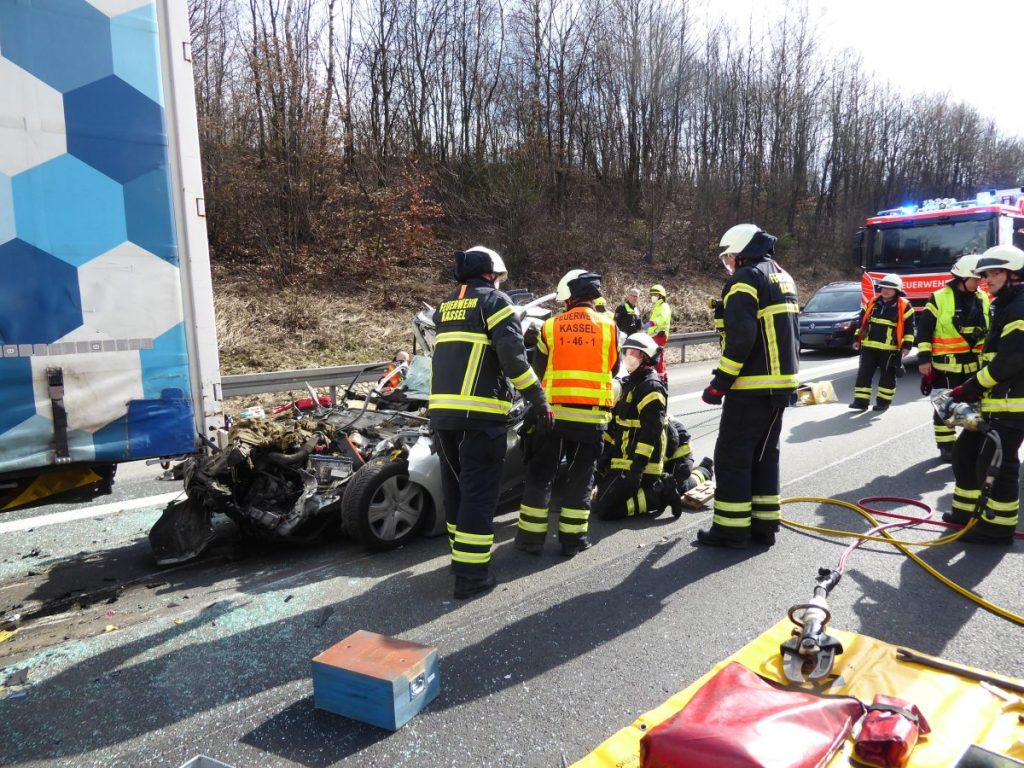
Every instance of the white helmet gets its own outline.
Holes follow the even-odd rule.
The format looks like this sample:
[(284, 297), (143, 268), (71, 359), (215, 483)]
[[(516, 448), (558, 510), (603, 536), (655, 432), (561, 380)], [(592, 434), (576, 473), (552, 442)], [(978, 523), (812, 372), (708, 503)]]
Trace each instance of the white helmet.
[(726, 249), (719, 255), (724, 256), (732, 254), (738, 254), (744, 250), (758, 232), (762, 232), (761, 228), (754, 224), (738, 224), (730, 228), (722, 237), (720, 242), (720, 246)]
[(904, 293), (902, 280), (899, 275), (893, 274), (888, 274), (875, 283), (875, 290), (880, 292), (881, 289), (886, 288), (891, 288), (895, 290), (900, 294)]
[(979, 258), (974, 270), (979, 276), (983, 276), (988, 269), (1002, 269), (1019, 273), (1024, 269), (1024, 251), (1012, 245), (997, 245), (986, 250)]
[(462, 252), (455, 253), (455, 278), (461, 280), (490, 273), (496, 273), (500, 281), (507, 278), (507, 269), (500, 255), (495, 251), (486, 247), (477, 245)]
[(561, 302), (565, 302), (569, 300), (571, 293), (569, 286), (570, 282), (581, 275), (589, 271), (585, 269), (571, 269), (559, 281), (556, 289), (555, 300)]
[(978, 261), (982, 256), (978, 254), (968, 254), (960, 257), (952, 266), (950, 271), (953, 276), (958, 278), (965, 279), (976, 278), (975, 270)]
[(642, 352), (654, 362), (662, 349), (649, 334), (642, 332), (638, 332), (630, 335), (625, 339), (621, 346), (621, 350), (632, 349), (636, 349)]

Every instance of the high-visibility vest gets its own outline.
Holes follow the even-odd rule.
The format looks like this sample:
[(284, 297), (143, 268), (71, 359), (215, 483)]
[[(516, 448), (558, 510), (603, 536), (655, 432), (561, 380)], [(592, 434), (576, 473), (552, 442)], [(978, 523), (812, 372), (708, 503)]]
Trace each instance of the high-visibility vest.
[[(973, 373), (979, 369), (979, 362), (990, 322), (989, 313), (989, 297), (983, 292), (977, 292), (982, 304), (981, 327), (985, 332), (976, 335), (976, 342), (972, 348), (964, 338), (962, 331), (970, 332), (969, 328), (957, 329), (953, 323), (956, 297), (953, 288), (947, 286), (933, 295), (937, 311), (936, 323), (930, 350), (933, 365), (937, 370), (968, 373)], [(973, 358), (965, 361), (963, 357)], [(962, 357), (957, 361), (956, 356)]]
[[(895, 325), (895, 345), (898, 350), (901, 346), (904, 338), (905, 318), (906, 311), (910, 306), (910, 301), (901, 296), (897, 296), (897, 317)], [(866, 340), (868, 328), (878, 296), (874, 296), (869, 302), (865, 309), (861, 324), (860, 333), (860, 337), (862, 341)]]
[(664, 299), (657, 299), (652, 307), (649, 320), (651, 327), (648, 332), (652, 336), (662, 333), (669, 334), (672, 317), (672, 312), (668, 302)]
[(614, 404), (612, 384), (614, 368), (618, 361), (616, 324), (607, 314), (597, 312), (587, 307), (577, 307), (545, 321), (538, 343), (538, 350), (548, 355), (547, 364), (541, 382), (557, 418), (561, 410), (557, 405), (570, 405), (606, 409), (601, 416), (602, 423), (607, 422), (607, 413)]

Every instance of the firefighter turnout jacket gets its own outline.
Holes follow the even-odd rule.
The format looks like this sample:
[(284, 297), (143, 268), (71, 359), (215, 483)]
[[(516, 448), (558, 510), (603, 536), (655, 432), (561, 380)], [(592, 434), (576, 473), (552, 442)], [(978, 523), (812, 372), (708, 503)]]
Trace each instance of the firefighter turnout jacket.
[(526, 358), (521, 327), (508, 296), (481, 278), (475, 278), (462, 285), (438, 307), (434, 315), (436, 331), (433, 354), (429, 401), (429, 412), (432, 425), (440, 429), (466, 429), (507, 421), (511, 409), (515, 387), (530, 403), (544, 403), (544, 398), (538, 378)]
[(984, 346), (983, 357), (985, 364), (978, 374), (963, 385), (965, 394), (982, 395), (981, 408), (983, 413), (1003, 421), (1024, 421), (1024, 284), (1005, 286), (992, 303), (993, 310), (990, 330)]
[(612, 414), (611, 422), (604, 436), (611, 457), (609, 468), (613, 471), (628, 472), (635, 463), (643, 467), (642, 472), (645, 476), (660, 477), (663, 471), (666, 439), (665, 429), (667, 409), (667, 390), (654, 369), (646, 366), (637, 369), (623, 381), (622, 392)]
[(981, 291), (969, 292), (956, 289), (960, 279), (954, 279), (930, 297), (921, 313), (916, 319), (916, 337), (919, 364), (931, 363), (936, 370), (969, 375), (976, 373), (980, 369), (982, 351), (990, 324), (990, 301), (988, 295)]
[(795, 284), (790, 275), (770, 257), (741, 265), (724, 286), (718, 310), (721, 314), (722, 353), (712, 380), (712, 387), (733, 394), (768, 395), (786, 404), (796, 388), (799, 361), (798, 298)]
[(857, 338), (862, 348), (884, 351), (895, 351), (899, 349), (910, 349), (914, 344), (915, 314), (910, 302), (902, 296), (896, 296), (894, 301), (888, 302), (882, 300), (879, 296), (874, 296), (862, 310), (858, 318), (859, 328)]
[(618, 364), (618, 349), (615, 323), (608, 315), (585, 306), (578, 306), (546, 320), (539, 335), (533, 357), (533, 369), (542, 379), (542, 386), (554, 413), (556, 425), (572, 430), (602, 431), (607, 425), (614, 402), (612, 383), (614, 372)]

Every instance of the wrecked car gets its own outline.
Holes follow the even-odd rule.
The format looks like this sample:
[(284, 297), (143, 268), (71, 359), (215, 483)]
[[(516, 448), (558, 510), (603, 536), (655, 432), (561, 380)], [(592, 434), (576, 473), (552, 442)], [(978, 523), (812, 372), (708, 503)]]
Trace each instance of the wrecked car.
[[(199, 555), (215, 540), (214, 518), (221, 514), (232, 520), (244, 535), (276, 542), (301, 544), (317, 542), (340, 529), (370, 550), (385, 550), (400, 546), (418, 535), (438, 536), (446, 531), (439, 461), (426, 412), (434, 331), (432, 306), (418, 313), (413, 322), (414, 348), (426, 354), (414, 354), (397, 388), (383, 379), (367, 393), (355, 393), (356, 376), (335, 405), (310, 390), (310, 397), (271, 417), (238, 419), (232, 423), (223, 448), (187, 458), (178, 468), (188, 497), (170, 503), (149, 533), (152, 552), (160, 565), (184, 562)], [(521, 493), (525, 469), (517, 439), (525, 407), (521, 401), (513, 406), (507, 433), (508, 445), (501, 483), (501, 502), (508, 502)], [(515, 306), (525, 331), (532, 337), (551, 311), (546, 306), (553, 294)]]

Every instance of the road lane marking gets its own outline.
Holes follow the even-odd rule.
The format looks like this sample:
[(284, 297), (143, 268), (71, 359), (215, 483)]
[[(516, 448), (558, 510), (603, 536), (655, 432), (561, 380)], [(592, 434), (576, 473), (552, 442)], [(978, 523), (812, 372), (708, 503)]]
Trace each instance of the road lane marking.
[(151, 506), (163, 506), (183, 495), (184, 491), (175, 491), (146, 497), (70, 510), (27, 518), (9, 522), (0, 523), (0, 534), (20, 531), (73, 521), (103, 516), (119, 512), (133, 511)]
[[(800, 373), (800, 379), (805, 379), (840, 370), (853, 372), (855, 370), (857, 358), (840, 361), (808, 370), (803, 368)], [(703, 388), (702, 390), (682, 394), (669, 396), (666, 400), (670, 403), (703, 395)]]

